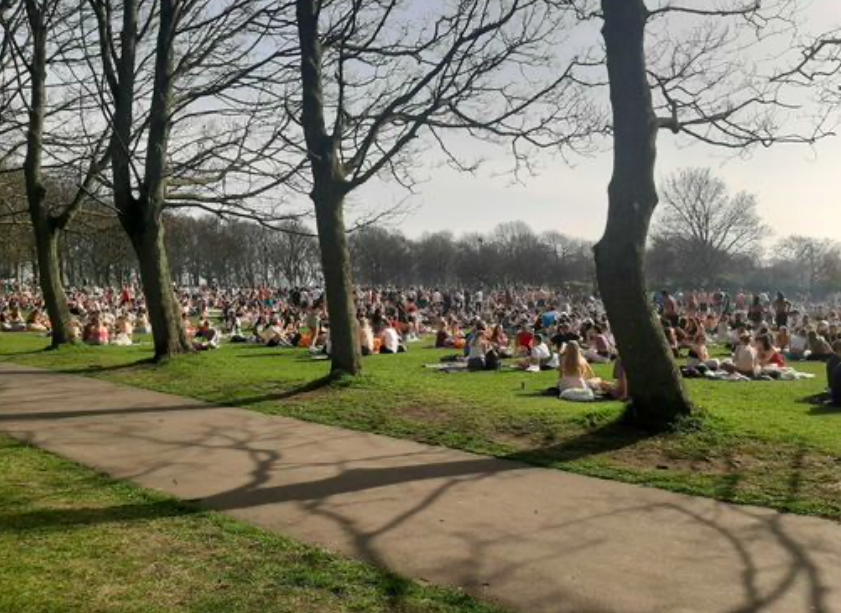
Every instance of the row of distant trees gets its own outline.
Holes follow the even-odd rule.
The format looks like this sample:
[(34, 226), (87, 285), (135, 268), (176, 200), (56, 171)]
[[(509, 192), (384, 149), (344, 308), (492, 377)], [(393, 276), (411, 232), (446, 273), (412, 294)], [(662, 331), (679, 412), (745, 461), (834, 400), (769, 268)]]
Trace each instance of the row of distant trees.
[[(723, 182), (706, 169), (686, 169), (668, 178), (661, 188), (662, 201), (646, 257), (649, 287), (778, 289), (789, 293), (828, 294), (841, 287), (841, 242), (795, 235), (779, 238), (767, 249), (769, 230), (757, 212), (755, 197), (746, 193), (732, 195)], [(349, 238), (354, 280), (365, 285), (493, 287), (523, 285), (577, 288), (586, 291), (596, 290), (592, 243), (552, 230), (537, 232), (522, 221), (499, 224), (492, 232), (456, 235), (448, 231), (428, 233), (415, 240), (388, 226), (371, 225), (356, 230)], [(301, 221), (284, 221), (278, 230), (250, 221), (172, 212), (165, 217), (167, 251), (173, 279), (184, 285), (216, 284), (224, 287), (299, 286), (322, 282), (319, 247), (310, 227)], [(64, 279), (70, 286), (122, 284), (137, 280), (139, 272), (135, 255), (123, 239), (115, 217), (90, 210), (79, 213), (63, 238), (61, 267)], [(29, 224), (22, 217), (17, 224), (6, 226), (0, 238), (0, 277), (24, 279), (38, 273), (35, 248)]]

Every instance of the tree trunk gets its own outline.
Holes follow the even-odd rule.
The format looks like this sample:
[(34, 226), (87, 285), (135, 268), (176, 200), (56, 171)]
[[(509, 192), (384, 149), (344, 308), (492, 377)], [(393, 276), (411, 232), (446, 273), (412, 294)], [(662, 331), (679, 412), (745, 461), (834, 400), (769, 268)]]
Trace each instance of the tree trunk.
[(151, 223), (135, 227), (125, 227), (138, 257), (141, 284), (145, 297), (148, 314), (152, 329), (155, 358), (157, 362), (192, 350), (181, 322), (181, 309), (174, 290), (164, 243), (163, 225)]
[(51, 345), (55, 348), (74, 341), (70, 324), (71, 317), (67, 302), (66, 294), (61, 279), (61, 271), (58, 248), (60, 231), (46, 220), (33, 226), (38, 257), (39, 279), (45, 305), (51, 324)]
[(331, 358), (331, 370), (334, 374), (341, 373), (355, 375), (361, 373), (361, 350), (357, 328), (354, 292), (343, 212), (344, 194), (336, 188), (314, 192), (313, 199), (315, 204), (317, 228), (330, 324)]
[(47, 206), (42, 164), (43, 138), (46, 109), (47, 43), (48, 34), (43, 9), (31, 1), (26, 4), (28, 20), (32, 35), (32, 49), (29, 118), (27, 136), (27, 149), (24, 167), (27, 200), (34, 237), (34, 247), (33, 274), (40, 285), (52, 328), (52, 346), (57, 347), (72, 341), (70, 329), (70, 315), (62, 282), (59, 255), (59, 240), (61, 225), (52, 219)]
[(609, 190), (609, 211), (605, 234), (594, 249), (599, 287), (627, 375), (631, 397), (630, 415), (637, 424), (650, 430), (661, 430), (669, 427), (680, 417), (691, 413), (691, 405), (661, 326), (647, 296), (644, 272), (644, 255), (650, 221), (658, 201), (654, 177), (656, 154), (657, 119), (654, 112), (646, 72), (644, 45), (647, 11), (644, 0), (602, 0), (604, 23), (603, 33), (606, 45), (614, 130), (614, 168)]
[(361, 372), (361, 349), (358, 337), (350, 262), (343, 213), (344, 198), (348, 189), (338, 150), (339, 134), (328, 134), (325, 120), (322, 81), (322, 49), (318, 30), (319, 4), (313, 0), (296, 0), (297, 25), (301, 50), (302, 125), (307, 143), (314, 184), (311, 196), (315, 205), (318, 236), (330, 323), (332, 372), (355, 375)]

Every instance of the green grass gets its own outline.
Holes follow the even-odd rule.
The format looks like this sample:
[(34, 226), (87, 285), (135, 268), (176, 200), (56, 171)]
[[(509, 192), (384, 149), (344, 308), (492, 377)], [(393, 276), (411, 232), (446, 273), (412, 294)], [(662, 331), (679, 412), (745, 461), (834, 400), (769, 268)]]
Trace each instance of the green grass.
[[(581, 473), (741, 503), (759, 504), (792, 512), (841, 518), (841, 411), (826, 408), (815, 399), (823, 390), (823, 364), (797, 364), (798, 368), (818, 375), (813, 381), (730, 383), (692, 380), (688, 382), (694, 400), (706, 410), (701, 426), (652, 437), (619, 425), (623, 406), (614, 402), (575, 404), (540, 395), (557, 380), (554, 372), (536, 374), (516, 372), (445, 374), (421, 367), (448, 353), (415, 343), (407, 354), (365, 358), (365, 376), (326, 385), (327, 363), (312, 361), (305, 351), (229, 345), (215, 352), (187, 356), (160, 367), (143, 362), (151, 356), (151, 346), (89, 348), (77, 347), (45, 352), (46, 339), (25, 335), (0, 334), (0, 359), (76, 373), (259, 411), (521, 460)], [(596, 366), (597, 373), (607, 378), (610, 367)]]
[(294, 613), (384, 612), (399, 613), (492, 613), (498, 609), (478, 603), (461, 592), (421, 586), (401, 577), (260, 531), (225, 516), (98, 475), (92, 471), (0, 436), (0, 611), (12, 613), (178, 613), (183, 612), (228, 613), (264, 611)]

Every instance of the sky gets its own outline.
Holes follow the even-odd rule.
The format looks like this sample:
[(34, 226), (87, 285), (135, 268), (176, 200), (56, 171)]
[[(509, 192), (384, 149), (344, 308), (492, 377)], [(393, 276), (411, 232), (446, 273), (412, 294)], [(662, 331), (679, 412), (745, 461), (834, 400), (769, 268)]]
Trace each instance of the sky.
[[(419, 173), (423, 180), (410, 200), (412, 212), (394, 225), (410, 237), (441, 230), (449, 230), (455, 233), (490, 230), (501, 222), (523, 220), (538, 231), (553, 229), (580, 238), (596, 240), (601, 236), (607, 214), (607, 186), (610, 179), (612, 157), (607, 141), (601, 153), (586, 157), (570, 156), (568, 163), (558, 157), (541, 159), (541, 170), (536, 177), (522, 177), (522, 184), (515, 184), (510, 176), (500, 176), (494, 171), (506, 164), (503, 151), (488, 153), (487, 146), (480, 143), (467, 144), (469, 151), (486, 157), (488, 164), (475, 176), (462, 174), (445, 167), (423, 167)], [(732, 159), (732, 154), (704, 145), (678, 139), (668, 131), (661, 131), (658, 138), (657, 182), (683, 167), (710, 167), (725, 181), (733, 192), (745, 191), (758, 195), (759, 213), (774, 233), (770, 240), (791, 234), (798, 234), (841, 240), (841, 136), (824, 140), (814, 146), (784, 145), (756, 151), (747, 159)], [(376, 180), (357, 196), (358, 200), (389, 205), (404, 199), (406, 193), (398, 186)], [(841, 0), (812, 0), (808, 10), (809, 19), (823, 29), (828, 24), (841, 24)], [(703, 5), (710, 0), (686, 0), (685, 5)]]

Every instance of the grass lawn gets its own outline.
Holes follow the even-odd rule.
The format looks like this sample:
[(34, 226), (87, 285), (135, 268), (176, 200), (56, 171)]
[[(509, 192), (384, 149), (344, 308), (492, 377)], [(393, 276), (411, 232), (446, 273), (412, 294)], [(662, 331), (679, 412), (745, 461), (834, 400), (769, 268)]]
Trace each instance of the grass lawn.
[[(657, 436), (647, 436), (617, 424), (623, 408), (619, 403), (574, 404), (541, 395), (541, 391), (555, 384), (557, 374), (509, 372), (445, 374), (421, 367), (435, 362), (448, 353), (426, 347), (428, 343), (413, 344), (408, 354), (364, 358), (365, 375), (357, 381), (325, 385), (328, 363), (312, 361), (305, 351), (228, 344), (218, 351), (187, 356), (159, 368), (143, 362), (152, 355), (150, 344), (131, 347), (73, 347), (45, 353), (46, 339), (26, 334), (4, 334), (0, 336), (0, 360), (50, 368), (198, 398), (217, 403), (505, 457), (511, 457), (566, 470), (726, 500), (768, 506), (792, 512), (841, 518), (841, 411), (825, 407), (816, 400), (824, 388), (823, 364), (796, 364), (799, 369), (818, 375), (809, 381), (732, 383), (689, 380), (693, 400), (706, 409), (706, 417), (693, 428)], [(607, 378), (610, 368), (601, 366), (596, 371)]]
[(478, 603), (460, 592), (422, 586), (383, 571), (272, 535), (225, 517), (124, 483), (113, 481), (72, 463), (0, 436), (0, 611), (12, 613), (133, 613), (183, 612), (226, 613), (265, 611), (293, 613), (384, 612), (397, 613), (492, 613), (500, 610)]

